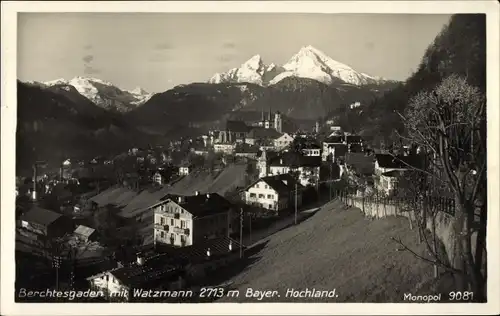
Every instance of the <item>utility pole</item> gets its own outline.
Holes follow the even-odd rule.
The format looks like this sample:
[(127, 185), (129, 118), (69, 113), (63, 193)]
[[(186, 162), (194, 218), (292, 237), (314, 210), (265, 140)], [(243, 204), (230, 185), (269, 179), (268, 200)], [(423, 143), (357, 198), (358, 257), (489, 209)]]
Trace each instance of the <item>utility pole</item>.
[(297, 225), (297, 221), (298, 205), (298, 185), (296, 181), (295, 186), (295, 221), (294, 219), (295, 225)]
[(243, 244), (242, 246), (243, 242), (243, 208), (241, 208), (240, 211), (240, 260), (243, 256), (243, 248), (242, 250)]
[(332, 176), (332, 162), (330, 162), (330, 177), (329, 190), (330, 202), (332, 199), (332, 179), (333, 181)]
[(56, 270), (56, 290), (59, 290), (59, 269), (61, 265), (62, 261), (62, 258), (59, 256), (54, 256), (53, 260), (52, 265)]

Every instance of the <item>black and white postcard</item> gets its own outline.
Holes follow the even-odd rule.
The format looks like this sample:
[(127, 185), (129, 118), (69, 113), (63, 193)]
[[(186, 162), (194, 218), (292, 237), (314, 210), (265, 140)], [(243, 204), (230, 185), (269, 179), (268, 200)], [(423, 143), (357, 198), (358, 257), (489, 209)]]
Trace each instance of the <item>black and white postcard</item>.
[(496, 1), (287, 2), (283, 1), (227, 2), (156, 1), (48, 2), (8, 1), (2, 4), (2, 315), (99, 314), (409, 314), (497, 314), (500, 310), (499, 298), (498, 129), (499, 7)]

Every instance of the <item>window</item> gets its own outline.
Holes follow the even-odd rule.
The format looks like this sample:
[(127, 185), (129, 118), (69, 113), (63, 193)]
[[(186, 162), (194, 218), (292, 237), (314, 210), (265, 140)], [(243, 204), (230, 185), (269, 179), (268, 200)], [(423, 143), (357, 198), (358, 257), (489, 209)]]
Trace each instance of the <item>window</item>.
[(268, 189), (268, 185), (266, 183), (265, 188), (266, 189)]
[(256, 194), (255, 193), (250, 193), (250, 197), (254, 197), (252, 198), (256, 197)]
[(267, 197), (268, 199), (272, 199), (275, 197), (271, 194), (268, 194)]
[(255, 187), (258, 188), (259, 188), (259, 184), (256, 184)]
[(186, 224), (184, 220), (181, 220), (181, 228), (185, 228), (186, 226)]
[(160, 231), (160, 236), (161, 238), (165, 238), (165, 232), (164, 231)]
[(258, 197), (261, 198), (265, 198), (265, 195), (263, 194), (259, 194)]
[(174, 226), (175, 222), (175, 220), (173, 219), (171, 219), (171, 226)]
[(165, 224), (165, 218), (164, 217), (160, 217), (160, 224), (163, 225)]
[(184, 243), (186, 242), (186, 236), (185, 235), (181, 235), (181, 242)]

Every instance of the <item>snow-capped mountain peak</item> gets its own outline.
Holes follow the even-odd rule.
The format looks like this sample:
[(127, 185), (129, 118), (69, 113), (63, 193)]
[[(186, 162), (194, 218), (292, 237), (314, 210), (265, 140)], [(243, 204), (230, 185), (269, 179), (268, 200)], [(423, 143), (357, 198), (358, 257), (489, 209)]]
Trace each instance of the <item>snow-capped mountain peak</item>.
[(326, 84), (330, 84), (336, 81), (341, 81), (349, 84), (358, 85), (370, 84), (385, 81), (385, 79), (368, 75), (364, 73), (358, 72), (351, 67), (335, 60), (322, 51), (310, 45), (300, 47), (298, 52), (290, 58), (288, 62), (279, 68), (273, 63), (266, 65), (264, 64), (260, 55), (255, 55), (242, 64), (240, 68), (234, 68), (224, 73), (216, 73), (209, 81), (209, 83), (233, 82), (248, 82), (263, 85), (272, 85), (288, 77), (297, 77), (313, 79), (322, 82)]
[(224, 73), (216, 73), (209, 81), (209, 83), (221, 83), (225, 82), (238, 83), (252, 83), (260, 85), (264, 85), (263, 77), (266, 72), (267, 67), (264, 63), (261, 56), (258, 54), (253, 56), (241, 65), (240, 68), (234, 68)]
[(264, 64), (260, 55), (258, 54), (251, 57), (251, 58), (241, 65), (242, 68), (245, 67), (249, 69), (255, 70), (257, 71), (264, 66)]
[(120, 112), (126, 112), (131, 110), (136, 107), (142, 105), (153, 95), (138, 87), (131, 91), (128, 91), (120, 88), (110, 82), (101, 79), (79, 76), (77, 76), (69, 80), (63, 79), (58, 79), (38, 84), (43, 87), (50, 87), (58, 85), (65, 85), (72, 86), (82, 95), (100, 107)]

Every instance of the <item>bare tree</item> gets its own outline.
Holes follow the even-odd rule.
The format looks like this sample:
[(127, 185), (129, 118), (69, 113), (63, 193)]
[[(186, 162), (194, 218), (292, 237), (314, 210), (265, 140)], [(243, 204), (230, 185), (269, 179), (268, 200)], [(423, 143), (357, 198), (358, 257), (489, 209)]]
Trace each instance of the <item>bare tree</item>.
[[(469, 85), (465, 79), (456, 75), (445, 78), (432, 92), (421, 92), (410, 101), (405, 114), (402, 118), (408, 133), (408, 140), (418, 145), (430, 156), (428, 168), (417, 170), (426, 174), (432, 181), (443, 184), (451, 193), (455, 202), (455, 214), (452, 220), (454, 246), (451, 255), (451, 270), (459, 277), (461, 289), (474, 291), (474, 297), (483, 301), (486, 296), (486, 272), (483, 262), (486, 255), (484, 248), (486, 232), (486, 108), (484, 96), (479, 89)], [(472, 234), (474, 225), (478, 228), (474, 254)], [(481, 209), (478, 215), (476, 209)]]

